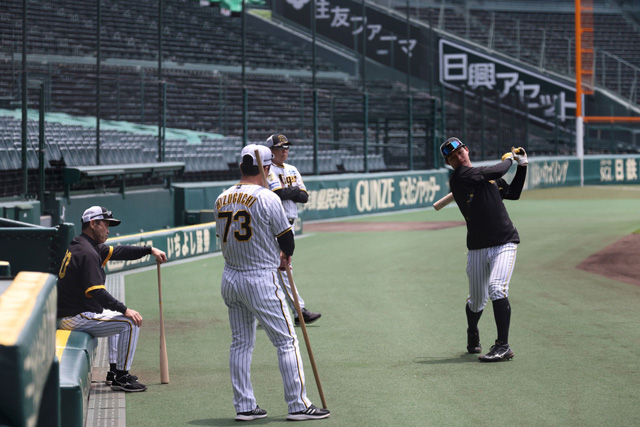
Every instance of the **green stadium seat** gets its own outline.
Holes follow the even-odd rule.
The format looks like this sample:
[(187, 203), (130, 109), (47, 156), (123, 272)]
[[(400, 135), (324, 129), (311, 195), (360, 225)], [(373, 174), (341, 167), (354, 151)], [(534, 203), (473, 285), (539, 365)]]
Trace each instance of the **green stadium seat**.
[(56, 350), (61, 349), (69, 349), (69, 348), (82, 350), (86, 352), (87, 361), (90, 367), (93, 366), (93, 362), (97, 353), (98, 339), (87, 333), (79, 331), (56, 330)]
[(86, 414), (88, 407), (88, 401), (91, 383), (91, 368), (88, 363), (85, 351), (80, 349), (66, 348), (62, 353), (60, 360), (60, 407), (61, 425), (72, 427), (83, 427)]
[(89, 393), (90, 392), (93, 361), (96, 355), (98, 342), (96, 338), (86, 333), (78, 331), (56, 330), (56, 355), (60, 363), (59, 374), (60, 398), (61, 425), (82, 427), (87, 414)]

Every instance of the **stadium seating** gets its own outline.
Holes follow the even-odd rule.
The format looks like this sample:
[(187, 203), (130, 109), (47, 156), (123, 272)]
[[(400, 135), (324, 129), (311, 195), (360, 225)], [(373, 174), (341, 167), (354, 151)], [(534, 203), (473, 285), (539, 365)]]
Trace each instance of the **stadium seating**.
[[(242, 125), (240, 78), (237, 74), (227, 74), (224, 79), (212, 72), (177, 70), (167, 70), (165, 74), (169, 83), (168, 94), (174, 101), (167, 113), (166, 122), (170, 126), (210, 130), (223, 114), (227, 127), (235, 134), (241, 133)], [(313, 109), (309, 78), (258, 74), (251, 74), (246, 81), (250, 92), (249, 137), (260, 142), (268, 135), (276, 131), (310, 141)], [(319, 136), (324, 139), (358, 143), (362, 137), (362, 115), (353, 112), (361, 109), (362, 97), (358, 82), (325, 78), (318, 79), (320, 119)], [(67, 166), (95, 165), (95, 138), (95, 130), (47, 123), (45, 130), (47, 145), (46, 160), (62, 161)], [(101, 164), (109, 164), (147, 162), (157, 156), (157, 142), (154, 136), (133, 136), (125, 132), (101, 131)], [(75, 114), (90, 115), (94, 109), (91, 102), (69, 102), (68, 93), (87, 92), (85, 76), (91, 75), (95, 67), (91, 65), (81, 65), (77, 69), (61, 64), (65, 73), (52, 75), (52, 105), (55, 110)], [(401, 86), (385, 81), (371, 81), (369, 85), (371, 126), (388, 121), (386, 117), (406, 110), (406, 91)], [(226, 158), (223, 163), (218, 157), (205, 161), (195, 154), (211, 154), (204, 140), (201, 153), (187, 152), (180, 145), (169, 140), (167, 144), (166, 160), (186, 161), (188, 172), (228, 170), (235, 168), (234, 152), (228, 147), (219, 152)], [(102, 108), (102, 116), (106, 119), (126, 119), (139, 123), (143, 118), (140, 111), (136, 111), (136, 98), (140, 93), (121, 91), (122, 97), (117, 104), (106, 101)], [(125, 71), (130, 73), (127, 78), (142, 79), (142, 74), (135, 74), (132, 69), (119, 67), (104, 67), (104, 76), (122, 77)], [(413, 105), (416, 114), (423, 114), (431, 105), (430, 98), (418, 92)], [(425, 135), (427, 123), (423, 120), (415, 122), (415, 135)], [(212, 105), (206, 100), (219, 99), (221, 82), (226, 86), (224, 102)], [(393, 142), (394, 138), (404, 139), (407, 131), (387, 134), (384, 142)], [(12, 118), (13, 141), (20, 137), (20, 122)], [(146, 115), (154, 121), (157, 112), (147, 108)], [(105, 84), (103, 88), (107, 93), (116, 88)], [(323, 167), (322, 172), (330, 173), (337, 169)], [(370, 141), (378, 139), (370, 128)], [(211, 79), (219, 80), (212, 85)]]
[[(452, 6), (443, 9), (443, 18), (440, 22), (440, 8), (432, 6), (420, 7), (411, 10), (419, 19), (437, 26), (441, 23), (440, 29), (447, 31), (531, 65), (573, 78), (575, 66), (575, 15), (572, 2), (559, 1), (552, 5), (542, 2), (521, 2), (517, 5), (501, 6), (499, 2), (484, 5), (470, 2), (468, 9)], [(638, 31), (639, 24), (624, 15), (618, 7), (596, 0), (594, 4), (594, 43), (596, 58), (596, 83), (636, 102), (638, 97), (630, 94), (639, 89), (635, 83), (638, 71), (626, 64), (637, 64), (637, 59), (640, 55), (640, 35)]]
[[(313, 172), (313, 149), (302, 152), (300, 145), (313, 141), (313, 84), (307, 72), (311, 63), (310, 51), (296, 47), (255, 28), (247, 28), (247, 71), (244, 82), (240, 73), (240, 19), (223, 17), (217, 8), (200, 7), (197, 1), (166, 0), (163, 21), (163, 81), (166, 85), (166, 112), (164, 119), (168, 127), (229, 135), (222, 145), (202, 135), (200, 144), (167, 137), (165, 160), (186, 162), (185, 180), (230, 178), (235, 170), (239, 137), (243, 132), (243, 82), (248, 92), (248, 140), (262, 141), (273, 132), (285, 133), (296, 144), (290, 156), (308, 173)], [(382, 164), (389, 169), (408, 168), (406, 93), (404, 84), (385, 79), (367, 80), (369, 128), (363, 126), (362, 82), (356, 77), (346, 78), (327, 73), (317, 78), (318, 100), (319, 173), (332, 173), (359, 169), (364, 162), (363, 140), (366, 133), (370, 155), (382, 153)], [(96, 4), (79, 0), (29, 2), (28, 53), (43, 59), (28, 62), (29, 75), (43, 80), (45, 86), (47, 110), (83, 117), (96, 115)], [(160, 92), (157, 72), (157, 7), (149, 1), (130, 2), (115, 0), (101, 5), (102, 48), (100, 115), (102, 119), (157, 126), (160, 113)], [(469, 2), (466, 8), (428, 1), (424, 6), (411, 5), (412, 15), (452, 33), (529, 63), (562, 73), (571, 72), (572, 63), (567, 52), (573, 32), (573, 15), (565, 9), (525, 10), (522, 4), (507, 10)], [(557, 143), (568, 136), (554, 137), (548, 127), (532, 125), (525, 132), (522, 118), (510, 119), (507, 131), (498, 121), (498, 109), (488, 101), (484, 120), (476, 114), (480, 107), (477, 99), (468, 99), (467, 111), (463, 111), (461, 100), (447, 93), (441, 106), (439, 93), (429, 94), (427, 90), (413, 86), (413, 148), (414, 168), (438, 165), (431, 146), (441, 132), (481, 140), (485, 156), (495, 157), (505, 145), (528, 138), (531, 154), (569, 154), (571, 147)], [(97, 159), (95, 129), (47, 122), (45, 129), (45, 172), (54, 189), (60, 189), (63, 166), (95, 166)], [(6, 42), (0, 52), (0, 97), (13, 107), (20, 106), (20, 62), (15, 60), (21, 50), (21, 0), (9, 0), (0, 16), (0, 38)], [(125, 130), (100, 130), (100, 164), (147, 163), (159, 160), (157, 135), (142, 135)], [(600, 8), (596, 14), (596, 46), (631, 62), (638, 57), (638, 37), (621, 14)], [(8, 176), (21, 168), (21, 128), (19, 119), (2, 119), (0, 126), (0, 169)], [(603, 77), (605, 85), (628, 94), (636, 85), (624, 69), (618, 74), (616, 62), (607, 60)], [(26, 156), (28, 169), (36, 173), (38, 165), (37, 122), (30, 122)], [(619, 149), (617, 144), (592, 145), (595, 153)], [(336, 71), (333, 65), (317, 57), (318, 71)], [(38, 106), (37, 91), (29, 91), (30, 108)], [(337, 143), (348, 153), (338, 156), (331, 153)], [(519, 28), (519, 44), (514, 40), (514, 27)], [(360, 160), (343, 162), (343, 156), (352, 156)], [(543, 33), (540, 29), (550, 22), (554, 25)], [(437, 129), (443, 115), (446, 129)]]
[[(155, 60), (157, 31), (156, 10), (144, 2), (113, 1), (101, 8), (103, 58), (134, 58), (139, 65), (102, 66), (102, 118), (143, 123), (157, 123), (158, 109), (157, 85), (154, 81), (156, 69), (148, 68), (148, 60)], [(167, 125), (237, 135), (242, 132), (242, 116), (241, 82), (238, 74), (221, 77), (217, 72), (189, 70), (167, 67), (162, 75), (168, 84)], [(239, 65), (239, 20), (222, 17), (216, 8), (201, 8), (196, 2), (167, 1), (163, 33), (166, 60), (179, 64), (213, 63)], [(256, 74), (248, 76), (250, 95), (249, 139), (261, 139), (275, 131), (272, 124), (278, 123), (278, 131), (307, 139), (311, 139), (312, 110), (310, 80), (281, 74), (274, 75)], [(30, 53), (56, 54), (68, 57), (90, 57), (95, 55), (95, 36), (90, 30), (95, 27), (96, 12), (95, 5), (79, 1), (55, 1), (29, 6), (34, 18), (30, 25)], [(51, 110), (84, 116), (95, 114), (95, 66), (84, 60), (69, 63), (34, 65), (34, 72), (49, 76)], [(310, 52), (296, 48), (250, 27), (247, 32), (248, 69), (269, 68), (293, 70), (308, 70), (311, 63)], [(359, 82), (355, 81), (333, 81), (328, 79), (319, 82), (321, 120), (326, 123), (320, 126), (321, 138), (361, 139), (362, 131), (347, 129), (333, 135), (330, 129), (331, 102), (339, 96), (336, 102), (336, 117), (344, 109), (352, 111), (360, 106)], [(18, 22), (23, 3), (13, 0), (8, 5), (8, 21)], [(19, 33), (9, 28), (3, 34), (19, 49)], [(78, 164), (90, 163), (90, 155), (79, 153), (71, 162)], [(317, 58), (318, 70), (334, 70), (333, 66)], [(107, 152), (102, 156), (105, 163), (116, 162), (117, 156)], [(3, 69), (9, 71), (14, 65), (0, 59)], [(284, 95), (285, 101), (272, 102), (280, 97), (273, 94)], [(7, 92), (17, 93), (14, 86), (7, 88)], [(397, 92), (396, 88), (387, 87), (387, 92)], [(389, 104), (387, 111), (398, 110)], [(104, 144), (103, 149), (110, 150), (110, 144)]]
[[(218, 8), (200, 6), (197, 1), (166, 0), (162, 28), (164, 59), (178, 63), (210, 63), (238, 65), (240, 61), (240, 19), (222, 16)], [(45, 2), (33, 2), (29, 3), (30, 23), (29, 31), (30, 49), (33, 53), (54, 54), (68, 56), (95, 56), (97, 7), (95, 3), (89, 3), (79, 0), (53, 0)], [(140, 60), (156, 60), (158, 28), (157, 4), (146, 1), (112, 0), (101, 5), (102, 47), (104, 58), (124, 58)], [(269, 34), (249, 27), (247, 33), (247, 66), (255, 67), (305, 69), (311, 62), (310, 52), (293, 47)], [(22, 0), (8, 0), (3, 18), (10, 25), (3, 30), (3, 37), (19, 43), (21, 34), (19, 25), (22, 9)], [(334, 66), (319, 59), (318, 64), (320, 70), (334, 70)]]

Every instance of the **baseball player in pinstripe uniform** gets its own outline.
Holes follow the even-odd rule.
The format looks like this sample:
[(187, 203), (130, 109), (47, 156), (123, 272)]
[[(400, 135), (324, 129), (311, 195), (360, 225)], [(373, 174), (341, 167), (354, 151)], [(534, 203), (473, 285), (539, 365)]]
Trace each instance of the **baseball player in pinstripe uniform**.
[(294, 236), (279, 199), (274, 193), (261, 186), (261, 177), (255, 153), (258, 149), (267, 175), (272, 161), (272, 154), (266, 146), (250, 144), (242, 149), (240, 167), (242, 175), (240, 183), (229, 188), (217, 198), (214, 208), (216, 229), (225, 262), (221, 284), (221, 294), (227, 307), (232, 335), (230, 354), (230, 370), (237, 421), (249, 421), (267, 416), (267, 412), (257, 405), (250, 378), (250, 368), (256, 335), (256, 319), (260, 322), (272, 343), (277, 349), (280, 370), (284, 386), (284, 394), (288, 407), (288, 420), (306, 420), (327, 418), (330, 414), (328, 410), (315, 407), (306, 396), (305, 378), (298, 341), (285, 299), (278, 282), (277, 271), (291, 260), (295, 245)]
[[(512, 223), (504, 205), (503, 199), (518, 200), (525, 182), (528, 160), (523, 148), (514, 149), (502, 157), (502, 162), (489, 167), (472, 167), (469, 157), (469, 149), (457, 138), (450, 138), (439, 147), (446, 163), (453, 167), (454, 171), (450, 178), (450, 187), (456, 202), (467, 223), (467, 240), (468, 254), (467, 273), (469, 281), (469, 294), (465, 308), (468, 326), (467, 333), (467, 349), (469, 353), (481, 353), (478, 323), (488, 299), (491, 299), (497, 331), (497, 339), (487, 354), (479, 356), (479, 361), (492, 362), (512, 359), (514, 355), (508, 343), (511, 309), (508, 297), (509, 285), (515, 264), (517, 247), (520, 240), (518, 232)], [(510, 185), (502, 177), (516, 161), (518, 165), (515, 175)]]
[[(308, 199), (308, 194), (300, 173), (296, 167), (290, 164), (285, 163), (288, 158), (290, 143), (284, 134), (273, 134), (266, 141), (266, 146), (270, 148), (273, 155), (273, 161), (268, 178), (269, 187), (281, 200), (289, 223), (293, 226), (298, 216), (298, 212), (297, 203), (307, 203)], [(284, 288), (288, 303), (294, 315), (296, 325), (300, 324), (293, 300), (291, 289), (287, 275), (280, 272), (279, 275)], [(300, 294), (298, 285), (295, 286), (298, 292), (298, 299), (305, 324), (311, 324), (320, 318), (322, 314), (309, 311), (305, 307), (305, 302)]]
[(129, 308), (114, 298), (106, 289), (105, 284), (106, 274), (103, 268), (109, 260), (135, 260), (151, 254), (161, 263), (167, 260), (165, 253), (157, 248), (122, 245), (116, 247), (103, 244), (109, 236), (109, 228), (119, 225), (121, 221), (114, 219), (111, 211), (99, 206), (91, 206), (82, 215), (82, 234), (72, 240), (62, 262), (58, 277), (57, 329), (84, 331), (96, 337), (109, 337), (109, 349), (110, 371), (107, 375), (107, 381), (111, 381), (111, 390), (130, 392), (145, 391), (147, 387), (137, 381), (137, 376), (129, 374), (136, 348), (142, 317), (138, 312)]

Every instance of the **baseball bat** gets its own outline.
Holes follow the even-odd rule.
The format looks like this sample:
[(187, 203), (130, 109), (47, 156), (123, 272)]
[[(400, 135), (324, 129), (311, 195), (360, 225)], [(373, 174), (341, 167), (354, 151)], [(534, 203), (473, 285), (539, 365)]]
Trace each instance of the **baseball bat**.
[(314, 357), (307, 332), (307, 331), (299, 301), (290, 266), (289, 265), (285, 265), (287, 275), (291, 289), (294, 303), (302, 331), (308, 353), (314, 376), (323, 407), (324, 409), (328, 408), (326, 402)]
[[(327, 407), (317, 368), (310, 343), (303, 317), (291, 271), (290, 266), (286, 264), (285, 268), (293, 296), (294, 303), (302, 331), (314, 375), (323, 407), (326, 409)], [(262, 161), (258, 150), (255, 150), (255, 154), (262, 180), (263, 186), (268, 189), (269, 187), (267, 178), (262, 165)]]
[(454, 199), (453, 194), (450, 192), (445, 196), (437, 201), (433, 204), (434, 209), (437, 211), (441, 209), (451, 203)]
[(159, 301), (159, 310), (160, 332), (160, 362), (161, 384), (169, 384), (169, 371), (167, 351), (166, 345), (164, 324), (163, 315), (162, 290), (161, 289), (161, 269), (160, 262), (157, 262), (158, 289)]
[(269, 189), (269, 186), (267, 178), (263, 168), (262, 161), (260, 155), (259, 150), (255, 150), (254, 152), (256, 157), (256, 160), (258, 164), (258, 168), (260, 172), (262, 180), (262, 184), (265, 188)]

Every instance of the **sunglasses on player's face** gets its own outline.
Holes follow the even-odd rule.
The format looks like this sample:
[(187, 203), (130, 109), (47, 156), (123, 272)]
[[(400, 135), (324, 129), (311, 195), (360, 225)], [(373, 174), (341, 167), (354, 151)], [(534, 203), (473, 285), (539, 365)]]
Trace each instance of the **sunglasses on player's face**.
[(460, 147), (464, 147), (465, 146), (460, 140), (456, 139), (452, 139), (446, 143), (441, 149), (443, 156), (446, 157), (458, 148)]
[[(102, 212), (94, 215), (88, 218), (90, 220), (96, 220), (109, 219), (113, 218), (112, 212), (110, 211), (105, 211), (107, 212)], [(96, 218), (98, 217), (103, 217), (101, 218)]]

